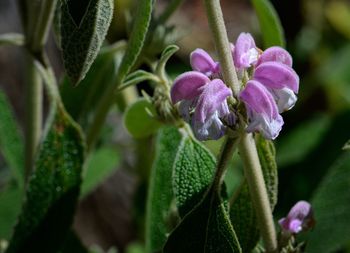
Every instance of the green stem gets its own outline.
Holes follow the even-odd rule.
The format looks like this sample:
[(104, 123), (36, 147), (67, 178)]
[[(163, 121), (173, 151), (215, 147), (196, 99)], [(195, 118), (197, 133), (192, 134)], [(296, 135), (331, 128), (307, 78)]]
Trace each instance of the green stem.
[(25, 105), (26, 105), (25, 132), (25, 181), (26, 183), (32, 171), (37, 148), (39, 144), (41, 135), (42, 123), (42, 81), (40, 76), (34, 64), (32, 56), (28, 52), (26, 55), (26, 62), (27, 66), (26, 73), (27, 77)]
[(225, 83), (231, 88), (234, 96), (236, 97), (240, 90), (240, 83), (238, 80), (237, 76), (233, 62), (232, 55), (226, 30), (222, 12), (220, 4), (220, 0), (204, 0), (208, 19), (209, 24), (214, 40), (219, 59), (219, 60)]
[(267, 253), (273, 253), (277, 252), (277, 246), (276, 233), (271, 209), (266, 188), (260, 163), (255, 143), (252, 134), (248, 134), (243, 131), (239, 145), (239, 152), (244, 164), (244, 168), (245, 176), (247, 180), (253, 204), (257, 215), (259, 228), (264, 242)]

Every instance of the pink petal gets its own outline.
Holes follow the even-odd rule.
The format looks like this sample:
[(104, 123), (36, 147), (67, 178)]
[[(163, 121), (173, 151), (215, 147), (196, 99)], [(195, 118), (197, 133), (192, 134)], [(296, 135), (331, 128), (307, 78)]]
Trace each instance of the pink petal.
[[(256, 62), (258, 55), (253, 37), (248, 33), (241, 33), (237, 39), (234, 49), (233, 55), (234, 63), (234, 64), (238, 69), (247, 68), (249, 67)], [(232, 51), (232, 46), (231, 49)]]
[(267, 87), (274, 89), (281, 89), (286, 87), (290, 89), (296, 93), (298, 93), (299, 85), (299, 78), (295, 71), (290, 67), (281, 63), (277, 62), (264, 62), (256, 68), (254, 73), (253, 78), (261, 83)]
[(258, 60), (257, 65), (257, 66), (265, 62), (273, 61), (275, 62), (279, 62), (288, 66), (288, 67), (292, 67), (292, 58), (290, 54), (284, 49), (280, 47), (276, 46), (266, 49), (263, 53), (262, 53)]
[(190, 71), (184, 73), (180, 75), (175, 79), (174, 84), (171, 89), (171, 99), (174, 104), (180, 101), (181, 100), (190, 100), (196, 98), (201, 92), (200, 88), (211, 81), (210, 80), (206, 75), (196, 71)]
[(196, 49), (191, 53), (190, 58), (190, 63), (192, 67), (192, 69), (200, 72), (208, 76), (209, 76), (216, 72), (218, 67), (218, 63), (214, 61), (210, 55), (205, 51), (202, 49)]

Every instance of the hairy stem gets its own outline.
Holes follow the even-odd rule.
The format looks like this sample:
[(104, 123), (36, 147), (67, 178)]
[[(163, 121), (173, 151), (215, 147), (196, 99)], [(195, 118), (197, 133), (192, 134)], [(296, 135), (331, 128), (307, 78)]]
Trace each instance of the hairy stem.
[(277, 246), (276, 233), (271, 209), (266, 188), (260, 163), (255, 143), (252, 134), (248, 134), (244, 132), (241, 137), (241, 140), (239, 144), (239, 152), (244, 164), (244, 169), (246, 180), (247, 180), (251, 197), (257, 215), (259, 228), (264, 242), (267, 253), (273, 253), (277, 252)]
[(225, 83), (231, 88), (234, 96), (236, 97), (240, 90), (240, 83), (238, 80), (237, 76), (233, 62), (232, 55), (226, 30), (222, 12), (220, 4), (220, 0), (204, 0), (205, 5), (209, 24), (214, 40), (219, 59), (219, 60)]

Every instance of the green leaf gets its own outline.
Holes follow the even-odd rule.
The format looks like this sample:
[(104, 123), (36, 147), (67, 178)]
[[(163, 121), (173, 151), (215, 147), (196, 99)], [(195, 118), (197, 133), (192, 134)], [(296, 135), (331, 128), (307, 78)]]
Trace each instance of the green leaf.
[(0, 46), (6, 45), (23, 46), (24, 44), (24, 36), (22, 34), (14, 33), (8, 33), (4, 34), (1, 34), (0, 37)]
[(91, 156), (87, 164), (86, 169), (86, 173), (83, 179), (83, 182), (81, 188), (81, 197), (83, 197), (90, 193), (93, 190), (117, 169), (118, 163), (120, 160), (120, 156), (119, 152), (115, 149), (107, 147), (103, 147), (96, 150)]
[(129, 133), (135, 138), (140, 138), (148, 136), (156, 132), (158, 128), (162, 126), (162, 124), (152, 116), (149, 114), (156, 115), (155, 109), (151, 102), (144, 98), (138, 100), (127, 108), (124, 115), (124, 124)]
[(182, 137), (178, 130), (172, 127), (161, 128), (157, 138), (156, 155), (152, 168), (149, 185), (147, 204), (146, 227), (146, 252), (149, 253), (157, 252), (161, 250), (171, 229), (169, 222), (170, 208), (173, 197), (173, 192), (171, 187), (174, 162)]
[(135, 14), (135, 18), (132, 31), (128, 42), (128, 46), (119, 70), (119, 76), (121, 82), (124, 78), (129, 72), (135, 63), (141, 51), (144, 44), (151, 18), (153, 4), (153, 0), (144, 0), (142, 1), (138, 1), (138, 6), (137, 10)]
[(344, 150), (348, 150), (346, 151), (350, 150), (350, 140), (349, 140), (344, 144), (343, 149)]
[(159, 82), (159, 78), (155, 75), (151, 73), (147, 72), (143, 70), (137, 70), (137, 71), (130, 73), (124, 80), (122, 85), (118, 87), (118, 91), (120, 91), (130, 86), (135, 85), (141, 82), (148, 81), (150, 81)]
[(162, 53), (159, 61), (157, 67), (156, 72), (163, 80), (167, 80), (165, 68), (166, 64), (172, 55), (178, 51), (179, 49), (179, 47), (175, 45), (169, 45), (164, 49)]
[(350, 241), (350, 228), (349, 224), (350, 216), (350, 164), (350, 156), (348, 152), (345, 152), (334, 164), (324, 178), (316, 191), (311, 203), (314, 210), (316, 225), (312, 232), (310, 232), (306, 250), (307, 253), (329, 252), (335, 252)]
[(200, 203), (184, 217), (182, 221), (170, 235), (162, 252), (166, 253), (195, 252), (222, 253), (227, 253), (242, 252), (238, 241), (228, 216), (225, 205), (221, 198), (214, 188), (210, 188), (210, 189)]
[(23, 154), (24, 154), (23, 140), (19, 132), (19, 129), (17, 123), (13, 114), (12, 108), (4, 93), (0, 90), (0, 149), (3, 156), (8, 165), (12, 171), (13, 176), (21, 187), (24, 183), (24, 158)]
[(61, 22), (61, 44), (63, 53), (64, 65), (68, 75), (72, 81), (73, 85), (79, 83), (84, 77), (95, 59), (107, 33), (113, 14), (113, 0), (92, 0), (84, 1), (83, 4), (74, 0), (61, 0), (61, 14), (60, 18)]
[(174, 166), (173, 186), (176, 199), (176, 202), (180, 216), (183, 217), (197, 205), (202, 199), (205, 193), (208, 189), (213, 179), (216, 164), (215, 159), (212, 155), (202, 144), (190, 137), (187, 137), (183, 139), (176, 158)]
[(62, 106), (59, 103), (58, 106), (53, 108), (48, 124), (48, 131), (40, 149), (38, 158), (35, 164), (35, 171), (30, 179), (26, 195), (26, 199), (6, 253), (25, 252), (41, 252), (52, 253), (57, 251), (61, 245), (72, 222), (76, 203), (78, 199), (81, 180), (81, 175), (84, 158), (84, 146), (80, 128), (77, 126), (67, 114)]
[(272, 5), (269, 0), (252, 0), (252, 3), (256, 12), (259, 22), (263, 38), (264, 46), (266, 48), (273, 46), (278, 46), (285, 47), (285, 42), (283, 29), (280, 20), (276, 11)]
[(0, 220), (0, 239), (9, 239), (12, 233), (12, 230), (16, 222), (18, 216), (20, 212), (23, 194), (23, 190), (17, 187), (13, 186), (9, 186), (0, 192), (0, 217), (2, 217)]
[[(257, 219), (255, 209), (251, 201), (249, 189), (247, 182), (244, 180), (237, 194), (233, 200), (230, 210), (230, 215), (231, 221), (234, 227), (242, 249), (242, 252), (251, 252), (256, 246), (260, 237), (260, 233), (257, 224)], [(258, 154), (262, 169), (267, 190), (271, 207), (272, 211), (277, 203), (278, 185), (278, 180), (277, 167), (275, 157), (275, 150), (273, 142), (264, 138), (258, 133), (255, 138)]]
[(66, 237), (59, 253), (89, 253), (88, 249), (85, 248), (77, 234), (74, 231), (70, 230), (67, 235)]

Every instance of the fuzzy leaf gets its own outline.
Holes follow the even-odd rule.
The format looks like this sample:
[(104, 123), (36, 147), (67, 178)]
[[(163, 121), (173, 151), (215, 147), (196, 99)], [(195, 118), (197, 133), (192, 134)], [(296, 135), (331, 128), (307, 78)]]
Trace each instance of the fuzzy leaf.
[(12, 171), (13, 176), (17, 181), (20, 186), (23, 186), (24, 180), (24, 158), (23, 156), (24, 152), (23, 141), (21, 136), (19, 130), (17, 123), (13, 114), (12, 108), (4, 93), (0, 90), (0, 150), (7, 164)]
[(345, 152), (334, 164), (324, 178), (316, 191), (314, 196), (311, 201), (315, 216), (316, 224), (312, 232), (310, 232), (306, 250), (307, 253), (330, 252), (335, 252), (350, 241), (350, 228), (349, 224), (350, 216), (350, 164), (350, 157), (349, 152)]
[(273, 46), (278, 46), (285, 47), (285, 42), (283, 28), (277, 13), (273, 6), (269, 0), (252, 0), (252, 3), (256, 12), (259, 22), (263, 38), (264, 46), (266, 48)]
[(171, 229), (169, 222), (169, 218), (171, 203), (173, 199), (173, 192), (171, 187), (174, 162), (182, 137), (178, 130), (173, 127), (165, 127), (159, 132), (157, 140), (156, 153), (156, 157), (153, 164), (150, 179), (147, 203), (146, 230), (146, 252), (149, 253), (157, 252), (161, 250), (167, 238), (167, 235)]
[[(230, 210), (230, 215), (231, 221), (234, 227), (242, 249), (242, 252), (251, 252), (256, 246), (260, 237), (260, 233), (257, 224), (256, 212), (250, 197), (249, 187), (246, 181), (244, 181), (237, 195), (233, 201)], [(257, 133), (255, 140), (259, 157), (269, 198), (272, 211), (277, 203), (278, 183), (277, 168), (275, 158), (275, 149), (272, 141), (267, 140)]]
[(166, 77), (166, 73), (165, 68), (167, 63), (171, 56), (179, 50), (179, 47), (175, 45), (168, 45), (163, 51), (161, 55), (160, 59), (158, 63), (156, 73), (157, 71), (158, 76), (162, 77), (164, 80)]
[(30, 179), (23, 208), (6, 252), (8, 253), (23, 252), (44, 252), (49, 253), (57, 252), (72, 222), (76, 203), (78, 199), (84, 155), (84, 146), (80, 128), (77, 126), (67, 114), (62, 106), (58, 106), (53, 110), (50, 118), (48, 131), (46, 136), (40, 149), (38, 158), (35, 164), (35, 171)]
[(180, 216), (183, 217), (197, 205), (202, 199), (205, 193), (208, 189), (212, 181), (216, 164), (215, 159), (212, 155), (202, 144), (190, 137), (187, 137), (183, 139), (175, 161), (174, 168), (173, 184), (176, 201)]
[(85, 76), (95, 59), (107, 33), (113, 14), (113, 0), (88, 0), (83, 3), (72, 0), (61, 0), (61, 14), (60, 18), (61, 24), (61, 43), (63, 54), (64, 63), (67, 73), (73, 84), (79, 83)]
[(199, 204), (185, 216), (181, 222), (170, 235), (162, 252), (167, 253), (192, 252), (223, 253), (234, 253), (242, 252), (239, 245), (236, 235), (230, 222), (228, 213), (227, 213), (225, 205), (221, 198), (215, 190), (211, 188)]
[(145, 71), (143, 70), (137, 70), (137, 71), (130, 73), (124, 80), (122, 85), (118, 87), (118, 89), (119, 91), (131, 86), (135, 85), (141, 82), (148, 81), (155, 81), (155, 82), (159, 81), (159, 78), (153, 74)]
[(135, 138), (140, 138), (148, 136), (156, 132), (162, 124), (150, 115), (149, 113), (156, 115), (155, 109), (151, 102), (144, 98), (138, 100), (127, 108), (124, 115), (124, 124), (129, 133)]

